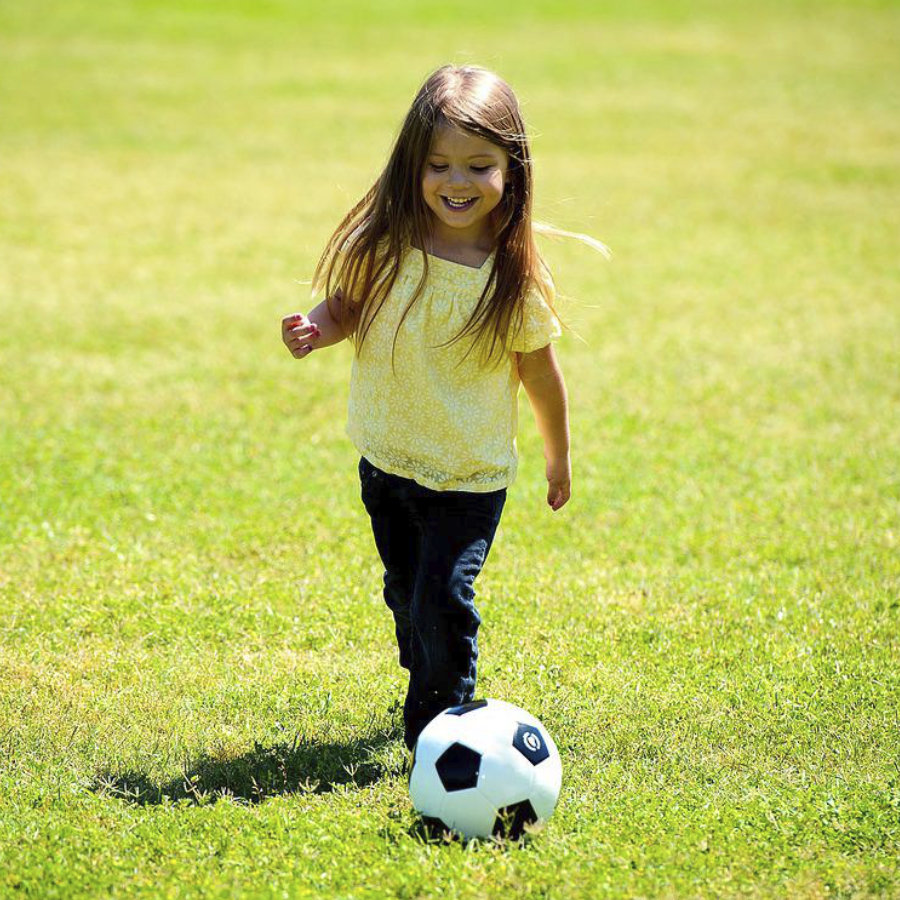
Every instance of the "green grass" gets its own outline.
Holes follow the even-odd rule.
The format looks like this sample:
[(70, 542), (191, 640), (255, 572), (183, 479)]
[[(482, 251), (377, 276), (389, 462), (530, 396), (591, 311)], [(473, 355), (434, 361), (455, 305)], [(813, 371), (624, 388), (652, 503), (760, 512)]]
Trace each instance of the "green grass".
[[(405, 0), (376, 5), (138, 0), (108, 4), (7, 0), (0, 11), (0, 897), (88, 897), (900, 897), (900, 742), (898, 738), (900, 567), (900, 277), (896, 263), (900, 222), (900, 11), (895, 3), (525, 2), (513, 8), (467, 1), (423, 11)], [(427, 843), (408, 801), (398, 705), (405, 691), (344, 421), (350, 354), (343, 346), (295, 363), (280, 344), (280, 315), (308, 307), (306, 282), (331, 227), (377, 174), (412, 95), (426, 73), (447, 60), (493, 66), (518, 90), (534, 135), (539, 216), (608, 241), (616, 254), (611, 264), (573, 244), (546, 244), (572, 329), (558, 347), (571, 392), (574, 499), (556, 516), (546, 508), (540, 442), (523, 398), (519, 474), (478, 592), (482, 624), (479, 694), (516, 701), (543, 718), (563, 752), (564, 792), (548, 828), (524, 845)]]

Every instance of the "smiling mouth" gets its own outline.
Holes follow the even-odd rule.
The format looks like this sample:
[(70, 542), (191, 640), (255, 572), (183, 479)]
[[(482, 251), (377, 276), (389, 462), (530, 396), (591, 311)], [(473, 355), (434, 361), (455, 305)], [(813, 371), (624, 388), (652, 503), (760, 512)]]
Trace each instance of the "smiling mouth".
[(472, 198), (460, 199), (450, 198), (442, 195), (441, 198), (445, 207), (453, 211), (465, 211), (472, 207), (478, 198)]

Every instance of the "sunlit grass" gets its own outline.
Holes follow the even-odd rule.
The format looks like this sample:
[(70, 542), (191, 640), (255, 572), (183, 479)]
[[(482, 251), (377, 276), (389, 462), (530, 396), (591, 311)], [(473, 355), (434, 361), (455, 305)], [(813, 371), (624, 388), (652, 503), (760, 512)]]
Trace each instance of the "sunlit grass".
[[(899, 308), (895, 237), (900, 233), (897, 11), (891, 4), (530, 3), (516, 13), (475, 3), (423, 12), (405, 3), (320, 9), (284, 3), (41, 3), (0, 6), (0, 787), (0, 896), (329, 896), (352, 897), (893, 896), (899, 889), (898, 595)], [(446, 59), (493, 66), (517, 88), (534, 134), (539, 217), (602, 238), (615, 252), (611, 263), (577, 245), (546, 243), (571, 328), (558, 347), (570, 389), (575, 477), (573, 501), (555, 516), (546, 509), (540, 443), (523, 398), (520, 472), (478, 591), (482, 624), (479, 693), (519, 703), (543, 718), (563, 752), (564, 794), (547, 830), (524, 846), (424, 844), (408, 801), (398, 705), (405, 691), (344, 421), (350, 356), (345, 346), (293, 362), (279, 342), (280, 315), (307, 307), (308, 279), (329, 230), (375, 176), (420, 79)]]

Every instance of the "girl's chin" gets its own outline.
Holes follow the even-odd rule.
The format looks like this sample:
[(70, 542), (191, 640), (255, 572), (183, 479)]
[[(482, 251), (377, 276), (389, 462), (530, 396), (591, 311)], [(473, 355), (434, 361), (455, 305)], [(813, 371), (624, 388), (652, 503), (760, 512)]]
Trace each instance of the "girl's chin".
[(433, 227), (448, 229), (448, 234), (463, 231), (467, 233), (477, 233), (479, 240), (486, 234), (496, 238), (496, 224), (494, 215), (490, 213), (486, 216), (479, 216), (474, 218), (468, 215), (447, 214), (442, 208), (438, 210), (428, 207), (429, 218)]

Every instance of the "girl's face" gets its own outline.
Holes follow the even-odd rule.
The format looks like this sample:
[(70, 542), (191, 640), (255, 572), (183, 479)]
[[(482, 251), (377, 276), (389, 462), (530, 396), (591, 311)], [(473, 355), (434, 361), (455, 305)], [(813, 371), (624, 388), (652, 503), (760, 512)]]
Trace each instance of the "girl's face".
[(453, 243), (466, 242), (485, 244), (493, 240), (489, 216), (502, 200), (508, 165), (508, 154), (504, 149), (474, 134), (445, 126), (436, 130), (422, 178), (422, 189), (425, 202), (431, 211), (435, 238)]

